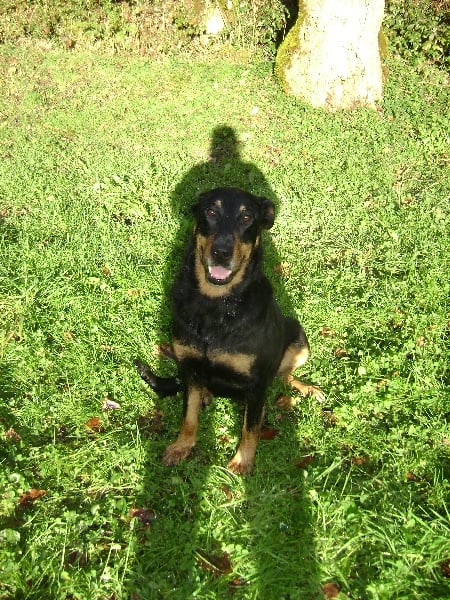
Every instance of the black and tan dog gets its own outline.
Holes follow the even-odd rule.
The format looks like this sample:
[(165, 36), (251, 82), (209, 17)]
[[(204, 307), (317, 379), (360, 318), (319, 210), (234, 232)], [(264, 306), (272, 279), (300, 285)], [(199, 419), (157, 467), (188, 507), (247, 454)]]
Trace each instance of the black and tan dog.
[(196, 442), (199, 409), (214, 396), (228, 397), (244, 402), (245, 408), (241, 442), (235, 455), (228, 466), (233, 472), (245, 474), (251, 471), (263, 419), (266, 391), (275, 376), (279, 375), (303, 395), (314, 394), (320, 401), (324, 396), (319, 388), (297, 381), (290, 372), (305, 363), (309, 356), (309, 346), (304, 330), (295, 319), (284, 317), (273, 297), (271, 285), (262, 270), (261, 231), (272, 227), (274, 220), (274, 205), (270, 200), (233, 188), (219, 188), (200, 195), (198, 202), (191, 208), (195, 219), (195, 228), (183, 265), (173, 287), (173, 353), (179, 366), (179, 378), (161, 378), (154, 375), (144, 363), (137, 361), (139, 374), (161, 396), (173, 394), (182, 388), (184, 393), (184, 419), (177, 440), (164, 451), (163, 462), (167, 465), (174, 465), (188, 456)]

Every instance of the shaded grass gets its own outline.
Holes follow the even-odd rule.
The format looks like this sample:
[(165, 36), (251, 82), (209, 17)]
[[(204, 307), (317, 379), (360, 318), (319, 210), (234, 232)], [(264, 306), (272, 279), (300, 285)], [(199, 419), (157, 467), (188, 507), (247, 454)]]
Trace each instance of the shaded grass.
[[(271, 78), (270, 65), (235, 61), (196, 62), (107, 59), (99, 55), (2, 47), (4, 91), (0, 100), (0, 255), (1, 356), (0, 379), (2, 437), (0, 598), (217, 598), (234, 593), (245, 598), (321, 598), (320, 586), (329, 581), (339, 584), (341, 598), (447, 598), (450, 590), (440, 564), (450, 557), (448, 514), (449, 486), (448, 405), (448, 89), (439, 71), (414, 72), (394, 61), (381, 110), (328, 115), (282, 95)], [(239, 440), (240, 410), (226, 400), (217, 401), (202, 414), (199, 444), (192, 458), (171, 471), (159, 464), (161, 452), (180, 426), (180, 401), (159, 401), (141, 385), (131, 362), (138, 354), (168, 374), (174, 368), (158, 356), (154, 345), (168, 339), (170, 314), (164, 296), (175, 265), (172, 255), (178, 233), (189, 225), (174, 204), (174, 188), (188, 205), (204, 185), (212, 184), (216, 170), (201, 179), (214, 128), (225, 124), (236, 130), (243, 162), (224, 162), (221, 177), (243, 180), (256, 192), (270, 187), (277, 200), (278, 216), (270, 238), (266, 238), (268, 270), (283, 306), (298, 313), (312, 342), (313, 356), (302, 375), (324, 387), (328, 399), (325, 408), (305, 399), (290, 413), (280, 413), (269, 401), (269, 420), (279, 431), (277, 438), (260, 442), (254, 476), (242, 481), (223, 469)], [(198, 559), (198, 551), (231, 557), (233, 574), (214, 576)], [(150, 525), (128, 515), (131, 507), (151, 508), (157, 516)], [(29, 488), (46, 490), (46, 495), (23, 509), (17, 503)], [(118, 411), (101, 411), (105, 397), (120, 403)], [(100, 430), (85, 427), (94, 416), (100, 417)], [(271, 271), (280, 260), (286, 265), (282, 274)]]

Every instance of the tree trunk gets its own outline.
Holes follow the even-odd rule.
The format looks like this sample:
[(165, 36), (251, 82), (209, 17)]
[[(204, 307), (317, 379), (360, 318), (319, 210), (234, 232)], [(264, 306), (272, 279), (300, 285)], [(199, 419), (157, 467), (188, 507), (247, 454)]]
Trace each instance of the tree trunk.
[(300, 0), (299, 18), (280, 47), (277, 55), (275, 71), (285, 90), (317, 107), (323, 107), (329, 110), (347, 109), (362, 106), (374, 107), (376, 103), (382, 96), (382, 72), (379, 48), (379, 36), (384, 10), (384, 0)]

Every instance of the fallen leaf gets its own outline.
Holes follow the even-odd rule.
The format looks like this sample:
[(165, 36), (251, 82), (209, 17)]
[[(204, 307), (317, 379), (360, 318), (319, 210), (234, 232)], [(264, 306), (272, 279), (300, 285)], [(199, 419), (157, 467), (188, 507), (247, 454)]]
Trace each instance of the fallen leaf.
[(103, 428), (99, 417), (92, 417), (87, 421), (85, 425), (87, 429), (93, 432), (101, 432)]
[(330, 327), (326, 326), (323, 326), (319, 331), (319, 335), (321, 335), (323, 337), (333, 337), (336, 335), (335, 334), (334, 330)]
[(380, 389), (385, 387), (387, 386), (389, 382), (387, 379), (383, 378), (379, 380), (378, 380), (374, 387), (375, 391), (379, 391)]
[(408, 481), (417, 481), (418, 479), (418, 478), (415, 474), (410, 471), (407, 471), (405, 476)]
[(34, 501), (46, 494), (46, 490), (32, 489), (22, 495), (18, 502), (20, 508), (25, 509), (31, 507)]
[(102, 404), (102, 409), (103, 411), (108, 410), (115, 410), (120, 409), (120, 404), (112, 400), (111, 400), (107, 397), (105, 397)]
[(279, 432), (279, 429), (269, 427), (264, 425), (261, 429), (260, 432), (260, 439), (265, 440), (271, 440), (278, 436)]
[(440, 563), (441, 571), (444, 577), (449, 578), (450, 578), (450, 558), (449, 558), (442, 561)]
[(350, 460), (352, 464), (354, 464), (359, 466), (360, 465), (366, 464), (370, 460), (368, 457), (364, 456), (352, 456)]
[(102, 351), (107, 352), (114, 352), (115, 349), (114, 346), (105, 344), (101, 344), (100, 347)]
[(151, 509), (135, 508), (131, 508), (129, 511), (130, 518), (135, 518), (139, 521), (146, 526), (150, 525), (156, 518), (155, 512)]
[(231, 593), (235, 592), (240, 588), (249, 584), (247, 580), (242, 577), (237, 577), (232, 579), (229, 583), (229, 589)]
[(230, 501), (233, 499), (233, 495), (231, 489), (228, 485), (223, 484), (221, 487), (221, 489), (225, 495), (228, 501)]
[(294, 463), (295, 466), (300, 469), (305, 469), (308, 465), (312, 463), (314, 459), (313, 455), (310, 454), (295, 460)]
[(331, 599), (336, 598), (339, 594), (340, 590), (340, 586), (336, 583), (332, 582), (328, 582), (322, 586), (322, 590), (326, 599)]
[(221, 575), (228, 574), (232, 572), (232, 567), (230, 559), (228, 553), (224, 552), (221, 556), (209, 554), (203, 551), (204, 550), (197, 549), (195, 554), (198, 561), (203, 570), (212, 572), (216, 575)]
[(334, 425), (338, 422), (338, 418), (334, 412), (330, 411), (323, 410), (325, 411), (322, 411), (323, 416), (333, 425)]
[(338, 347), (334, 349), (333, 354), (338, 357), (347, 357), (349, 356), (348, 351), (344, 348)]
[(147, 290), (143, 288), (132, 288), (127, 290), (127, 294), (132, 297), (136, 297), (140, 296), (146, 292)]
[(147, 415), (139, 417), (138, 423), (141, 433), (149, 437), (155, 433), (160, 433), (164, 431), (165, 427), (163, 419), (165, 414), (161, 411), (155, 409)]
[(450, 438), (444, 438), (443, 440), (443, 444), (447, 446), (450, 446)]
[(290, 274), (291, 268), (289, 263), (285, 262), (281, 262), (273, 268), (273, 272), (281, 275), (286, 278), (290, 276)]
[(5, 437), (10, 440), (14, 442), (18, 442), (21, 441), (21, 437), (12, 427), (4, 433)]

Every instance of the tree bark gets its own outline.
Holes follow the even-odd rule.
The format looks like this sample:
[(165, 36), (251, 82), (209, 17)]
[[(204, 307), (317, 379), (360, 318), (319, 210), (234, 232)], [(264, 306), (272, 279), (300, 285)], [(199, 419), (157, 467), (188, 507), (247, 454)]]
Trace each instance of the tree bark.
[(280, 47), (277, 55), (275, 71), (285, 90), (317, 107), (323, 107), (329, 110), (347, 109), (362, 106), (374, 107), (376, 103), (382, 96), (382, 71), (379, 47), (379, 36), (384, 10), (384, 0), (301, 0), (298, 20)]

